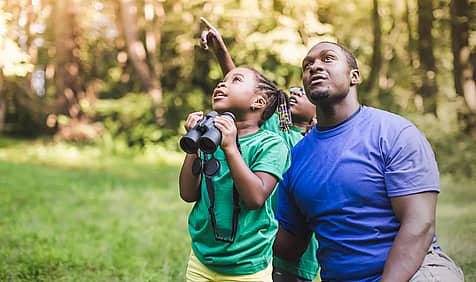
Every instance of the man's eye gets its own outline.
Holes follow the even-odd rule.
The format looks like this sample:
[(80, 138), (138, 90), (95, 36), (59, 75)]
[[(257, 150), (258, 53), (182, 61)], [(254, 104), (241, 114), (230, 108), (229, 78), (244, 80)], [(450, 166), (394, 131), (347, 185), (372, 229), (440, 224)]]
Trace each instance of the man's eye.
[(334, 57), (329, 55), (328, 55), (324, 57), (324, 61), (327, 62), (333, 61), (334, 59)]
[(305, 69), (306, 69), (312, 66), (312, 62), (308, 62), (304, 64), (303, 67)]

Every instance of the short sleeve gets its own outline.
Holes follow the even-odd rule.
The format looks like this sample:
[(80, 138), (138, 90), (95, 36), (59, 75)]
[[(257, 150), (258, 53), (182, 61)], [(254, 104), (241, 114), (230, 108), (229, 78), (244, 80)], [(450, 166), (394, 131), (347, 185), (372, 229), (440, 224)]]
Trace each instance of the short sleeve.
[(387, 196), (392, 197), (401, 196), (430, 191), (439, 192), (440, 190), (438, 169), (435, 157), (432, 149), (429, 143), (420, 131), (414, 125), (410, 125), (406, 127), (397, 135), (392, 147), (387, 149), (389, 153), (385, 156), (385, 181), (387, 189)]
[(305, 232), (309, 232), (306, 223), (304, 216), (299, 209), (289, 185), (289, 171), (284, 174), (283, 179), (278, 186), (278, 202), (277, 206), (276, 217), (280, 224), (282, 228), (292, 233)]
[(284, 172), (289, 168), (290, 162), (289, 150), (287, 146), (281, 139), (277, 134), (269, 133), (268, 137), (261, 140), (260, 148), (255, 152), (255, 158), (253, 162), (250, 166), (251, 171), (262, 171), (273, 175), (280, 181)]

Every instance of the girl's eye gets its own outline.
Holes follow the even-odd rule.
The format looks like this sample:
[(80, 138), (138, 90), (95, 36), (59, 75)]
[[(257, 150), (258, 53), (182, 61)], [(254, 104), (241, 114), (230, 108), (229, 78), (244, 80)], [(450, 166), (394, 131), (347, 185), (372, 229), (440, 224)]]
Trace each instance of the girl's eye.
[(234, 82), (238, 81), (242, 81), (243, 80), (239, 77), (234, 77), (232, 81)]

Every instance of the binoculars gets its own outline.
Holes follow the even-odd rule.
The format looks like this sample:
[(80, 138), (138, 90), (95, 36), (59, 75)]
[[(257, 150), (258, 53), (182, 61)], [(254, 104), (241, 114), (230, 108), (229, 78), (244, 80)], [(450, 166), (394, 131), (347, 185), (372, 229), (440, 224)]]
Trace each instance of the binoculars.
[[(221, 142), (222, 136), (221, 132), (215, 127), (214, 123), (214, 119), (218, 114), (215, 110), (209, 113), (201, 120), (185, 135), (180, 139), (180, 146), (182, 150), (190, 154), (193, 154), (197, 152), (198, 148), (205, 153), (211, 154), (214, 153)], [(235, 116), (230, 112), (225, 112), (223, 115), (230, 116), (235, 122)]]

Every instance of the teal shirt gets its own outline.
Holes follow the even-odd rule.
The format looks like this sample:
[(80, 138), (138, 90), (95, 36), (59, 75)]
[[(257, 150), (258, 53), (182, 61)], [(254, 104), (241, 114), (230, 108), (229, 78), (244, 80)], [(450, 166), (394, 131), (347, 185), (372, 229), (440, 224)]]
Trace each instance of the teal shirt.
[[(192, 249), (199, 260), (210, 269), (219, 273), (231, 275), (241, 275), (255, 273), (264, 269), (268, 266), (272, 258), (272, 246), (277, 230), (277, 226), (272, 205), (272, 195), (267, 199), (261, 208), (254, 210), (248, 210), (240, 199), (241, 210), (238, 219), (238, 227), (234, 242), (230, 243), (215, 240), (215, 236), (208, 211), (210, 204), (204, 176), (201, 185), (201, 198), (195, 204), (189, 216), (189, 231), (192, 241)], [(246, 136), (238, 137), (243, 159), (252, 172), (260, 171), (272, 174), (280, 181), (283, 174), (289, 166), (289, 149), (279, 136), (269, 131), (261, 129), (257, 132)], [(218, 174), (212, 177), (215, 194), (215, 215), (218, 229), (220, 234), (231, 234), (233, 205), (233, 183), (231, 173), (226, 160), (224, 152), (219, 147), (214, 156), (221, 164)]]
[[(313, 233), (310, 243), (301, 258), (298, 264), (281, 259), (277, 256), (273, 257), (273, 266), (302, 278), (309, 280), (313, 280), (317, 275), (319, 269), (319, 265), (316, 257), (318, 246), (317, 240)], [(302, 139), (301, 129), (292, 125), (289, 132), (281, 131), (279, 128), (279, 119), (276, 113), (261, 126), (265, 129), (279, 134), (284, 140), (287, 145), (290, 149)], [(277, 192), (273, 197), (273, 209), (275, 212), (277, 205)]]
[(303, 136), (302, 135), (299, 128), (292, 126), (291, 125), (290, 131), (281, 131), (279, 127), (279, 118), (277, 114), (273, 114), (261, 127), (262, 128), (275, 133), (279, 135), (285, 142), (289, 149), (291, 149), (297, 142), (301, 140)]

